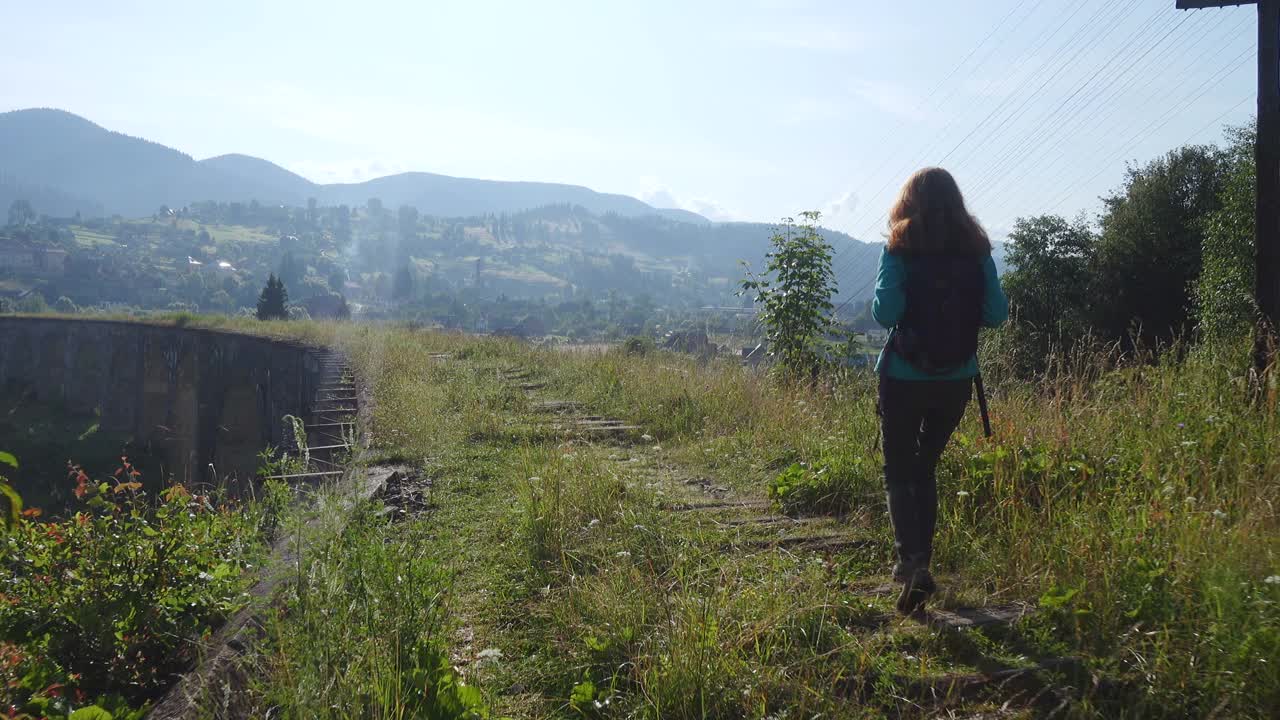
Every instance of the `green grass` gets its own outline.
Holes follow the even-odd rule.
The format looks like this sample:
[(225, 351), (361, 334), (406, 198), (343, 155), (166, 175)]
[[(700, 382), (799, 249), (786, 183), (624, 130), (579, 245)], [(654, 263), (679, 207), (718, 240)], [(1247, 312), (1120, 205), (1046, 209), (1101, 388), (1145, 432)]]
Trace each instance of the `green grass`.
[[(892, 549), (877, 467), (874, 378), (857, 374), (827, 378), (816, 386), (783, 386), (730, 362), (699, 363), (669, 353), (587, 355), (534, 349), (513, 342), (386, 327), (217, 320), (214, 325), (334, 344), (346, 350), (374, 390), (373, 455), (409, 463), (432, 480), (430, 512), (395, 524), (362, 515), (356, 530), (301, 567), (319, 602), (280, 616), (279, 655), (263, 695), (278, 699), (326, 666), (288, 638), (324, 638), (319, 647), (351, 648), (341, 660), (360, 680), (340, 690), (338, 707), (357, 707), (360, 687), (387, 699), (360, 706), (391, 717), (415, 663), (365, 640), (374, 630), (406, 646), (442, 644), (470, 688), (480, 688), (496, 714), (515, 717), (881, 717), (983, 712), (1012, 699), (1010, 693), (930, 698), (928, 684), (947, 674), (1073, 657), (1100, 682), (1070, 672), (1059, 681), (1082, 689), (1066, 706), (1071, 717), (1267, 717), (1280, 703), (1280, 544), (1279, 519), (1280, 428), (1274, 391), (1258, 405), (1245, 400), (1243, 347), (1134, 367), (1097, 356), (1038, 385), (1002, 380), (990, 388), (996, 437), (981, 439), (975, 413), (968, 416), (943, 460), (937, 560), (945, 607), (1025, 601), (1040, 611), (1009, 628), (937, 631), (892, 617), (891, 599), (866, 590), (885, 580)], [(672, 512), (670, 505), (699, 497), (700, 485), (723, 486), (745, 498), (764, 498), (780, 473), (802, 462), (812, 493), (783, 506), (794, 515), (841, 509), (813, 525), (865, 543), (830, 554), (782, 551), (760, 546), (776, 530), (730, 523), (735, 514)], [(529, 407), (534, 398), (574, 399), (644, 427), (621, 444), (593, 442), (551, 427)], [(356, 567), (365, 568), (380, 613), (416, 621), (362, 620), (340, 603)], [(426, 579), (418, 592), (392, 592), (391, 569), (407, 564)], [(502, 374), (518, 366), (549, 386), (530, 397)], [(336, 702), (320, 688), (281, 704), (299, 711)], [(1045, 711), (1012, 697), (1025, 714)]]
[(80, 226), (72, 226), (71, 229), (75, 237), (76, 242), (81, 246), (87, 248), (92, 248), (99, 245), (116, 245), (116, 236), (93, 230)]
[[(203, 226), (209, 233), (214, 242), (219, 246), (233, 242), (253, 244), (258, 243), (277, 243), (280, 238), (276, 235), (265, 231), (261, 228), (255, 227), (231, 225), (212, 224)], [(197, 224), (185, 221), (179, 225), (189, 224), (194, 229), (200, 229)]]

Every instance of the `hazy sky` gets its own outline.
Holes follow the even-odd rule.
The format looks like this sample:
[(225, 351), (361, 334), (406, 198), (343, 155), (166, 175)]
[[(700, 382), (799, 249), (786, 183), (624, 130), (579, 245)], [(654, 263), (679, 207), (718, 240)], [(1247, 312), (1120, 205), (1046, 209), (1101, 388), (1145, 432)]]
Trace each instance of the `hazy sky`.
[(719, 219), (773, 220), (811, 207), (826, 211), (826, 224), (871, 240), (880, 233), (891, 194), (915, 167), (940, 162), (955, 173), (981, 220), (998, 236), (1021, 214), (1095, 212), (1098, 195), (1118, 185), (1127, 160), (1145, 160), (1186, 141), (1218, 141), (1223, 123), (1243, 123), (1255, 110), (1254, 7), (1177, 12), (1173, 0), (846, 0), (839, 2), (606, 0), (519, 2), (444, 1), (335, 3), (288, 0), (219, 3), (51, 0), (6, 3), (6, 40), (0, 44), (0, 110), (39, 106), (65, 108), (111, 129), (155, 140), (201, 158), (234, 151), (260, 156), (319, 182), (352, 181), (409, 169), (481, 178), (559, 181), (638, 196), (655, 204), (685, 207)]

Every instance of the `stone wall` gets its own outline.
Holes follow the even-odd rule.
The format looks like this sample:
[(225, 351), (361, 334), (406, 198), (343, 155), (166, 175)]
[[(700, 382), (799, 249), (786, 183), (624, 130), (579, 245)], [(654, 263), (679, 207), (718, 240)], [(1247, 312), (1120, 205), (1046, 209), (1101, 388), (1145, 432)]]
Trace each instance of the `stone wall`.
[[(288, 342), (213, 330), (169, 327), (119, 321), (28, 317), (0, 317), (0, 386), (7, 392), (34, 392), (40, 400), (64, 402), (70, 411), (99, 413), (102, 428), (129, 433), (137, 443), (146, 444), (166, 460), (166, 473), (182, 481), (210, 482), (231, 476), (244, 480), (253, 477), (260, 449), (289, 444), (282, 419), (286, 415), (305, 417), (316, 394), (322, 350)], [(218, 478), (208, 469), (211, 462), (216, 468)]]

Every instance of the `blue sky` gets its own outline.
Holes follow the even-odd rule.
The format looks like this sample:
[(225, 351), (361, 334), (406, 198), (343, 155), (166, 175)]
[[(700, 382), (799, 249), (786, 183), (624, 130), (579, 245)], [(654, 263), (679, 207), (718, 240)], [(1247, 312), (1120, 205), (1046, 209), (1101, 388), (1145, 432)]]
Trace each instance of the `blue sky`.
[(699, 1), (389, 2), (335, 3), (289, 0), (209, 3), (55, 1), (15, 3), (6, 10), (6, 41), (0, 45), (0, 110), (39, 106), (69, 109), (113, 130), (153, 139), (201, 158), (234, 151), (263, 157), (319, 182), (354, 181), (411, 169), (482, 178), (568, 182), (698, 211), (718, 219), (771, 220), (809, 208), (824, 210), (827, 225), (873, 240), (883, 229), (883, 211), (907, 173), (939, 161), (955, 173), (980, 219), (998, 237), (1022, 214), (1096, 212), (1099, 196), (1121, 182), (1126, 161), (1143, 161), (1187, 141), (1217, 142), (1223, 125), (1244, 123), (1254, 112), (1254, 7), (1177, 12), (1173, 0), (1046, 0), (785, 2), (781, 0)]

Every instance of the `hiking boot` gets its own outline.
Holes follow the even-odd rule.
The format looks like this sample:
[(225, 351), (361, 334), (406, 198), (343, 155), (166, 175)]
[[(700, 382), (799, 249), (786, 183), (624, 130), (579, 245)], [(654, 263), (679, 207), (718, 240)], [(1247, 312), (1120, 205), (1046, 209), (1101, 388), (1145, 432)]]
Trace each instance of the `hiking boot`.
[(922, 568), (913, 571), (904, 583), (897, 602), (897, 609), (900, 614), (908, 616), (915, 614), (921, 611), (928, 600), (936, 591), (936, 583), (927, 569)]

